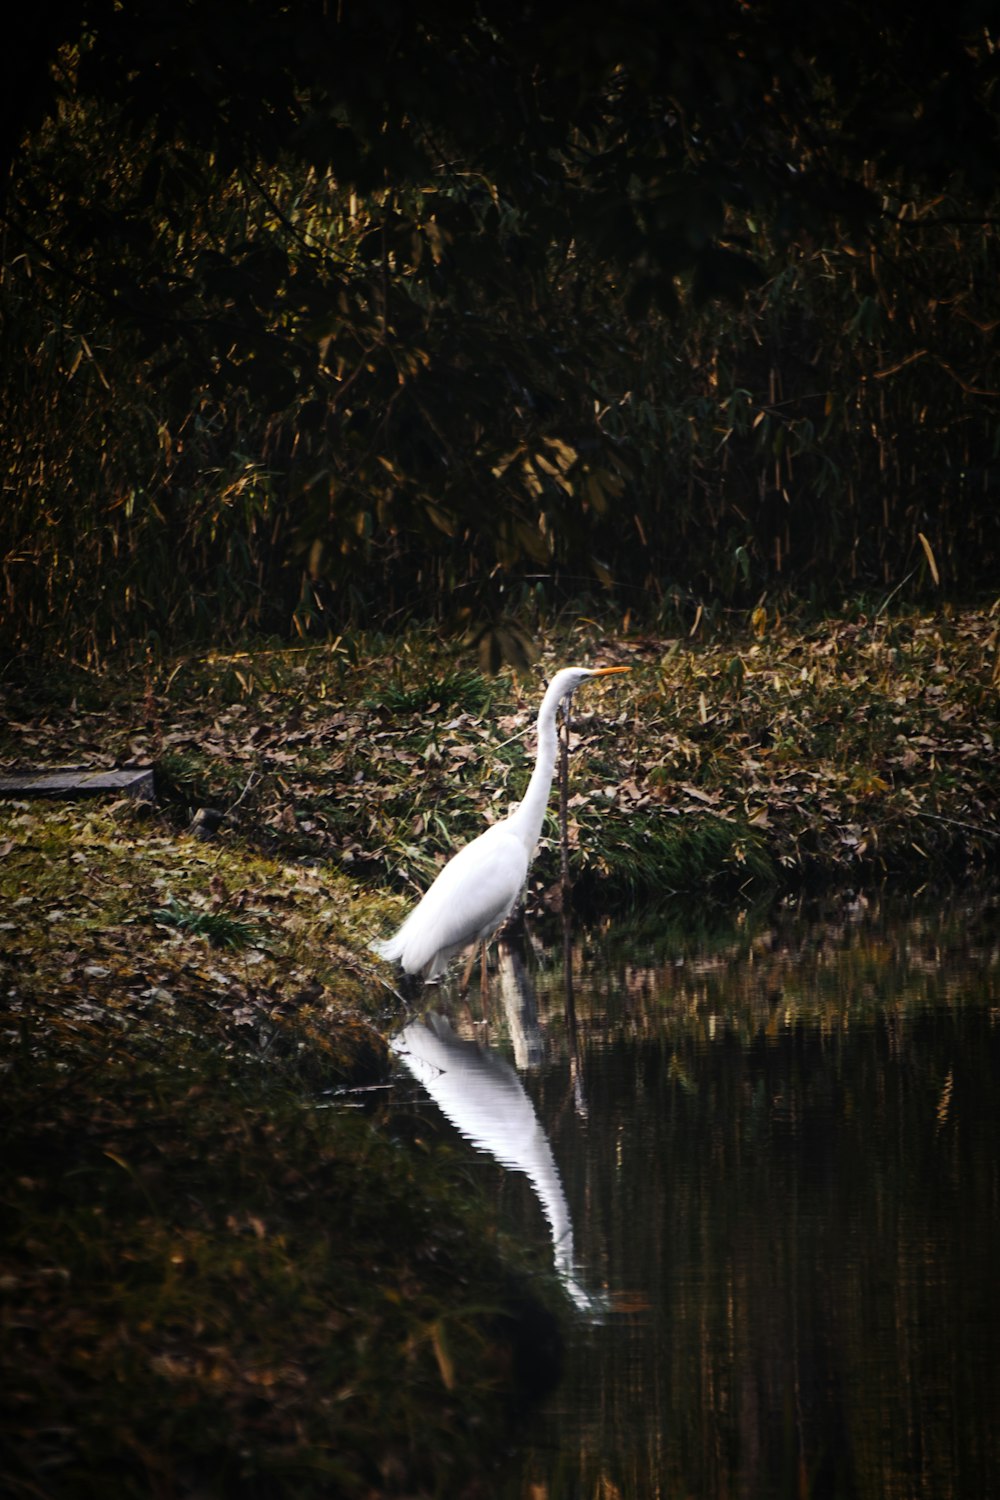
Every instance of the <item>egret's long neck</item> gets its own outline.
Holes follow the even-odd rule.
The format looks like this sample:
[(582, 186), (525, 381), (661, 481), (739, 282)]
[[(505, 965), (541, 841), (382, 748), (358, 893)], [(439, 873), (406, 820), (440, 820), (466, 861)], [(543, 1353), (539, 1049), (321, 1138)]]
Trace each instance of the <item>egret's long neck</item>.
[(537, 749), (535, 765), (523, 799), (509, 819), (509, 824), (525, 844), (530, 859), (540, 836), (554, 773), (557, 747), (556, 715), (560, 697), (558, 690), (554, 691), (551, 683), (539, 709), (537, 724)]

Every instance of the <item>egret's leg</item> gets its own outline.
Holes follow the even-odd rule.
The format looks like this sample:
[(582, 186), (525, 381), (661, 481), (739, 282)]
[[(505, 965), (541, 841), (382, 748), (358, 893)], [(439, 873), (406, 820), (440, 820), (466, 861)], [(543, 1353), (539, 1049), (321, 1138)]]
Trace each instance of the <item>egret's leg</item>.
[(468, 990), (470, 982), (472, 969), (477, 955), (477, 945), (473, 944), (470, 949), (468, 960), (464, 969), (460, 989), (460, 994), (464, 996)]
[(481, 946), (481, 971), (480, 975), (481, 983), (481, 1001), (485, 1019), (488, 996), (487, 946), (485, 940)]

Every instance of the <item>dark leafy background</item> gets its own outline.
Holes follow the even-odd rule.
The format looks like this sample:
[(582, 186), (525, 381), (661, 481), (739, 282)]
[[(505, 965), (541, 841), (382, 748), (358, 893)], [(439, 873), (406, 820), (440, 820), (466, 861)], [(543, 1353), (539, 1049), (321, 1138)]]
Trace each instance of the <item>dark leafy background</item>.
[(893, 3), (805, 8), (779, 4), (548, 8), (476, 4), (459, 27), (447, 6), (252, 4), (52, 6), (22, 15), (5, 63), (3, 357), (8, 374), (0, 417), (7, 462), (2, 537), (7, 632), (23, 644), (48, 634), (95, 652), (136, 636), (158, 641), (245, 630), (309, 631), (428, 615), (479, 631), (597, 590), (662, 621), (796, 591), (821, 602), (890, 591), (922, 568), (921, 533), (930, 540), (947, 591), (968, 596), (996, 578), (998, 54), (990, 6), (962, 4), (919, 17)]

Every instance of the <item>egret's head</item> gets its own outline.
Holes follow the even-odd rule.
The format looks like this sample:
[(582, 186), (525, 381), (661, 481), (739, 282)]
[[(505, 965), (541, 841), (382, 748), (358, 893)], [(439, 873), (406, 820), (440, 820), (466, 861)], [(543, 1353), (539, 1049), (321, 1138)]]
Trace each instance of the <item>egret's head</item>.
[(593, 678), (626, 672), (630, 670), (627, 666), (608, 666), (595, 668), (575, 667), (563, 668), (554, 676), (547, 690), (546, 697), (558, 702), (569, 696), (583, 683)]

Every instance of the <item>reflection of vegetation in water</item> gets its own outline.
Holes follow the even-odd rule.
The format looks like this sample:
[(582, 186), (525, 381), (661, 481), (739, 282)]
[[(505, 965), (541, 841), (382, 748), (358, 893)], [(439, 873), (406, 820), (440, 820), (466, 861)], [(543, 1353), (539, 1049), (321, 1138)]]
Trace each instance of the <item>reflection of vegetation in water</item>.
[[(734, 911), (725, 901), (676, 900), (596, 926), (580, 922), (573, 950), (573, 977), (579, 1025), (586, 1034), (591, 1008), (601, 1022), (678, 1038), (708, 1041), (730, 1026), (746, 1039), (803, 1021), (830, 1027), (874, 1020), (890, 1007), (895, 1014), (938, 1004), (959, 1004), (967, 991), (977, 1004), (984, 982), (995, 983), (1000, 969), (1000, 954), (994, 934), (996, 901), (985, 893), (971, 900), (944, 892), (932, 908), (907, 896), (875, 893), (760, 902)], [(558, 1028), (562, 1003), (563, 967), (554, 941), (551, 964), (535, 975), (540, 1005), (550, 1007), (552, 1024)], [(537, 931), (552, 938), (551, 930), (543, 923)]]
[[(828, 904), (827, 918), (788, 909), (768, 925), (750, 917), (735, 931), (685, 943), (683, 924), (636, 953), (616, 934), (590, 935), (574, 951), (579, 1070), (588, 1110), (585, 1129), (564, 1105), (574, 1086), (568, 1059), (539, 1074), (534, 1089), (575, 1212), (580, 1261), (614, 1293), (643, 1303), (639, 1319), (613, 1318), (575, 1356), (552, 1411), (563, 1445), (560, 1472), (538, 1451), (523, 1468), (550, 1496), (749, 1493), (765, 1496), (815, 1495), (990, 1494), (1000, 1471), (1000, 1439), (989, 1415), (1000, 1400), (1000, 1312), (994, 1295), (1000, 1240), (995, 1188), (1000, 1142), (994, 1092), (1000, 1061), (1000, 962), (993, 901), (957, 894), (906, 912), (872, 899)], [(537, 975), (539, 1010), (554, 1048), (561, 1034), (562, 978), (557, 967)]]

